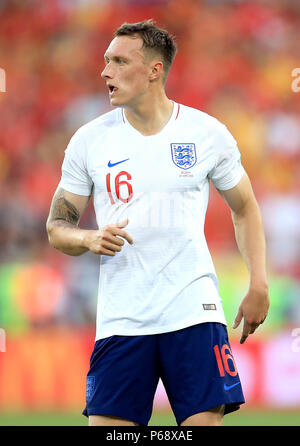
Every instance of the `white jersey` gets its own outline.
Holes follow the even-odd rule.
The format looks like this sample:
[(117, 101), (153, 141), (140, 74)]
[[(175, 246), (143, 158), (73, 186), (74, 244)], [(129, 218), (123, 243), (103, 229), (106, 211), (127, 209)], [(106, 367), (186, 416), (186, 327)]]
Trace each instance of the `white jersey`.
[(100, 255), (100, 270), (98, 295), (96, 340), (113, 335), (144, 335), (168, 332), (205, 322), (219, 322), (226, 325), (215, 269), (208, 249), (204, 233), (204, 224), (209, 194), (209, 179), (220, 190), (230, 189), (237, 185), (244, 173), (237, 144), (225, 126), (216, 119), (203, 112), (174, 102), (173, 114), (166, 126), (156, 135), (144, 136), (129, 123), (122, 108), (115, 109), (82, 126), (73, 136), (65, 152), (60, 187), (73, 193), (86, 196), (93, 195), (97, 223), (99, 228), (129, 218), (129, 224), (124, 228), (134, 239), (132, 246), (126, 240), (121, 252), (113, 256)]

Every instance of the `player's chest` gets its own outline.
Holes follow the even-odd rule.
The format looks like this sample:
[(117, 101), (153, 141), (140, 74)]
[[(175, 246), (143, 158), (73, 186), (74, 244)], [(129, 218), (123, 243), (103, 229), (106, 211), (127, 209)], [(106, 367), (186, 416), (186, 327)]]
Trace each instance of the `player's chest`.
[(207, 181), (207, 174), (213, 166), (214, 161), (210, 155), (206, 142), (194, 137), (183, 136), (165, 137), (161, 138), (149, 137), (126, 139), (122, 140), (121, 135), (109, 135), (101, 144), (99, 140), (99, 151), (96, 145), (89, 151), (88, 170), (95, 187), (95, 193), (106, 193), (112, 202), (116, 199), (125, 200), (141, 192), (160, 191), (166, 192), (191, 190), (201, 187), (202, 183)]

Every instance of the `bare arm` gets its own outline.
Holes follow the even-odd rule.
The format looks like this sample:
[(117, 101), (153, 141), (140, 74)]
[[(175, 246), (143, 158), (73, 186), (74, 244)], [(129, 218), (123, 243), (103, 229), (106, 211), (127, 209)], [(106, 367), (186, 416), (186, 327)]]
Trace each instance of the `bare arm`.
[(61, 188), (58, 188), (53, 197), (46, 226), (48, 234), (49, 242), (53, 247), (67, 254), (75, 256), (81, 255), (89, 249), (84, 245), (84, 240), (87, 231), (79, 228), (78, 226), (81, 216), (86, 208), (90, 197), (73, 194)]
[(242, 301), (240, 306), (234, 323), (233, 328), (237, 328), (244, 317), (244, 323), (242, 335), (240, 342), (243, 343), (249, 335), (253, 333), (257, 328), (265, 319), (267, 315), (270, 303), (268, 293), (268, 285), (266, 269), (266, 249), (264, 231), (259, 207), (254, 195), (250, 181), (246, 173), (236, 187), (226, 191), (219, 191), (231, 209), (232, 216), (237, 244), (243, 258), (247, 266), (250, 276), (250, 283), (248, 292)]
[(78, 226), (80, 219), (88, 204), (90, 197), (74, 194), (59, 187), (55, 193), (52, 201), (49, 214), (46, 225), (49, 241), (52, 246), (66, 254), (74, 256), (78, 256), (90, 250), (96, 254), (100, 254), (114, 256), (116, 252), (121, 251), (124, 242), (120, 237), (126, 239), (129, 243), (133, 243), (131, 236), (125, 231), (121, 229), (128, 224), (128, 220), (112, 225), (108, 225), (100, 230), (90, 230), (80, 229)]

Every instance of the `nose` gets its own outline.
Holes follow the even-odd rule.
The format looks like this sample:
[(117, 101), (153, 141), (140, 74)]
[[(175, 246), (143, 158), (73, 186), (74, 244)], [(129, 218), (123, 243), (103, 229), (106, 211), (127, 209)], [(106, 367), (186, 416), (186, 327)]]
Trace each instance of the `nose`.
[(109, 67), (110, 64), (108, 64), (110, 63), (106, 64), (101, 74), (101, 76), (103, 79), (107, 78), (111, 78), (111, 74), (110, 73), (111, 71)]

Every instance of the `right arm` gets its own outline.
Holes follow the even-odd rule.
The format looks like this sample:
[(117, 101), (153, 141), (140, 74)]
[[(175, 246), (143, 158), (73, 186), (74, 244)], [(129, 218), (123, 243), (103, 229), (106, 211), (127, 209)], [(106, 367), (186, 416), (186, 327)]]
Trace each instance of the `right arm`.
[(90, 230), (80, 229), (78, 226), (80, 219), (88, 204), (90, 197), (75, 194), (58, 187), (53, 197), (46, 226), (50, 245), (66, 254), (74, 256), (78, 256), (90, 250), (96, 254), (114, 256), (116, 252), (121, 251), (124, 241), (119, 237), (124, 237), (131, 245), (133, 241), (129, 234), (121, 229), (128, 224), (128, 220), (115, 224), (106, 226), (99, 230)]

